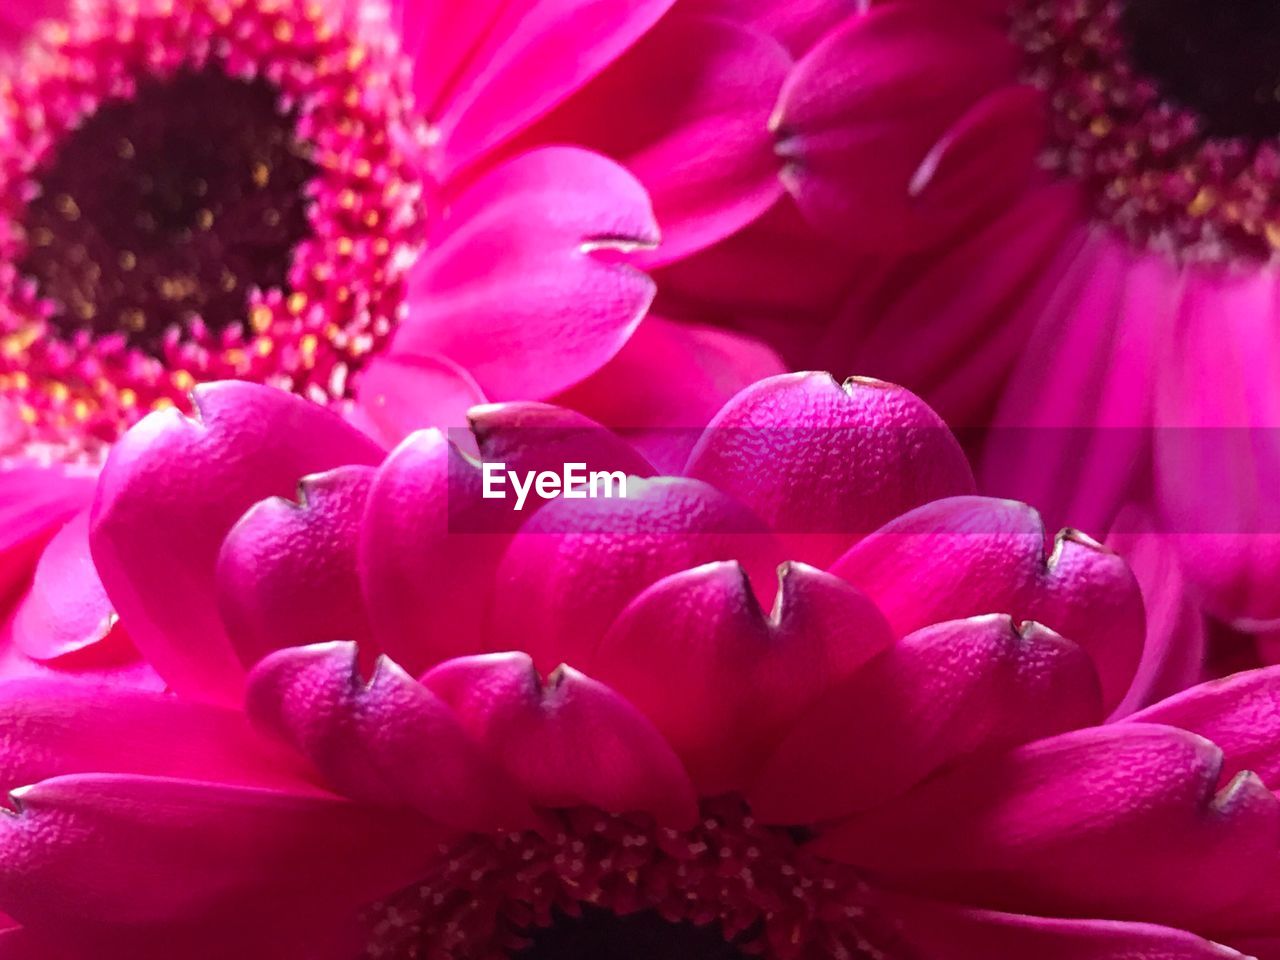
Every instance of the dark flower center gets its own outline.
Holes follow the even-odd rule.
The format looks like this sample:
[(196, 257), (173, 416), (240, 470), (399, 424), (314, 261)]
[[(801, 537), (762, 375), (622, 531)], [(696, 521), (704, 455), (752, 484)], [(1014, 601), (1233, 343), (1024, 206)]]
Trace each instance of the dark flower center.
[(617, 816), (586, 808), (548, 813), (548, 830), (464, 838), (441, 849), (434, 867), (420, 882), (370, 909), (365, 960), (740, 960), (753, 956), (772, 960), (919, 960), (878, 909), (876, 895), (856, 870), (816, 858), (788, 831), (759, 825), (739, 798), (724, 797), (703, 802), (701, 821), (687, 831), (659, 827), (645, 816)]
[(1198, 112), (1205, 119), (1206, 131), (1215, 136), (1264, 138), (1280, 134), (1280, 4), (1273, 0), (1128, 0), (1124, 7), (1123, 24), (1135, 66), (1157, 80), (1166, 97)]
[(725, 940), (719, 930), (713, 925), (699, 927), (687, 922), (670, 923), (652, 910), (620, 917), (603, 909), (588, 907), (576, 918), (559, 912), (551, 925), (534, 931), (529, 946), (515, 954), (516, 960), (745, 960), (744, 955)]
[(211, 67), (163, 80), (144, 78), (131, 98), (106, 103), (59, 145), (52, 162), (37, 179), (42, 193), (28, 205), (24, 224), (29, 246), (19, 270), (36, 281), (41, 294), (57, 306), (52, 325), (67, 336), (83, 328), (100, 335), (120, 331), (131, 345), (160, 358), (166, 331), (186, 328), (196, 316), (214, 333), (245, 319), (249, 289), (284, 288), (292, 251), (308, 230), (303, 189), (316, 170), (293, 133), (295, 118), (277, 113), (278, 93), (262, 78), (241, 82)]

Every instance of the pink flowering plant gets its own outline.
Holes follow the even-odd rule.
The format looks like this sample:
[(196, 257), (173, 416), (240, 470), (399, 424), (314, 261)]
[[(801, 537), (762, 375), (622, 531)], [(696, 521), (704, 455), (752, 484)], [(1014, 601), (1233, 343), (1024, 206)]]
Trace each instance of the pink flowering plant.
[[(1036, 956), (1154, 960), (1277, 956), (1277, 748), (1274, 670), (1257, 670), (1152, 703), (1170, 661), (1147, 636), (1138, 585), (1119, 556), (1072, 530), (1051, 539), (1029, 507), (978, 497), (962, 451), (934, 413), (908, 391), (880, 382), (795, 373), (758, 382), (732, 398), (702, 435), (681, 472), (661, 475), (623, 438), (562, 407), (517, 402), (474, 410), (469, 453), (438, 430), (417, 431), (389, 452), (331, 411), (266, 386), (229, 382), (197, 389), (194, 419), (173, 411), (150, 414), (115, 444), (95, 491), (88, 539), (111, 606), (166, 691), (45, 674), (0, 684), (4, 775), (12, 806), (0, 818), (0, 950), (13, 957), (575, 957), (968, 958)], [(484, 463), (518, 472), (574, 461), (628, 477), (626, 497), (511, 501), (483, 497)]]

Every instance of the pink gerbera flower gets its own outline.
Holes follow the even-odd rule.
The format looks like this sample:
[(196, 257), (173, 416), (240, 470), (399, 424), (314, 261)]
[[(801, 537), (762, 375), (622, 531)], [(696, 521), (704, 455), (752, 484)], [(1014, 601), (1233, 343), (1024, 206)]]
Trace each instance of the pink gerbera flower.
[(984, 488), (1025, 497), (1071, 523), (1107, 530), (1124, 504), (1136, 501), (1158, 527), (1175, 535), (1201, 602), (1230, 623), (1255, 624), (1280, 617), (1274, 584), (1280, 573), (1280, 473), (1276, 257), (1280, 247), (1280, 127), (1274, 66), (1280, 22), (1269, 4), (1084, 0), (1080, 2), (973, 0), (948, 5), (891, 0), (871, 5), (828, 34), (799, 64), (783, 93), (775, 122), (791, 192), (809, 220), (862, 255), (836, 323), (821, 341), (822, 355), (918, 387), (955, 425), (996, 426), (985, 450)]
[(9, 810), (0, 815), (0, 946), (6, 957), (485, 958), (657, 957), (887, 960), (1052, 957), (1061, 960), (1209, 960), (1278, 955), (1275, 880), (1280, 807), (1263, 782), (1278, 775), (1272, 670), (1247, 674), (1132, 713), (1152, 685), (1137, 587), (1120, 558), (1072, 531), (1049, 544), (1034, 512), (1016, 503), (976, 498), (962, 452), (930, 409), (902, 389), (795, 374), (762, 382), (731, 400), (678, 475), (656, 476), (636, 449), (577, 414), (540, 404), (507, 404), (477, 411), (473, 437), (482, 455), (523, 470), (572, 456), (632, 476), (625, 500), (538, 499), (521, 512), (481, 496), (482, 467), (437, 431), (415, 433), (388, 456), (331, 412), (264, 386), (226, 382), (197, 390), (198, 422), (169, 411), (145, 419), (116, 444), (100, 481), (92, 521), (93, 556), (122, 619), (173, 694), (55, 679), (9, 679), (0, 686)]
[[(24, 6), (0, 58), (0, 570), (0, 629), (30, 579), (32, 550), (85, 504), (91, 476), (115, 437), (147, 412), (171, 405), (187, 411), (193, 384), (234, 377), (280, 387), (333, 407), (388, 444), (421, 425), (461, 423), (463, 411), (479, 401), (550, 397), (573, 387), (572, 403), (633, 427), (704, 423), (731, 391), (778, 366), (770, 351), (737, 337), (653, 318), (637, 333), (655, 286), (641, 270), (676, 261), (757, 216), (779, 193), (764, 119), (789, 62), (783, 46), (749, 20), (789, 37), (804, 26), (760, 3), (735, 20), (668, 0), (615, 4), (553, 1), (472, 5), (462, 14), (449, 3), (246, 0), (85, 0), (64, 14), (54, 5)], [(712, 369), (670, 370), (671, 356), (716, 356)], [(100, 635), (107, 623), (94, 616), (87, 634)], [(645, 400), (665, 380), (662, 404)], [(83, 540), (83, 520), (64, 534)]]

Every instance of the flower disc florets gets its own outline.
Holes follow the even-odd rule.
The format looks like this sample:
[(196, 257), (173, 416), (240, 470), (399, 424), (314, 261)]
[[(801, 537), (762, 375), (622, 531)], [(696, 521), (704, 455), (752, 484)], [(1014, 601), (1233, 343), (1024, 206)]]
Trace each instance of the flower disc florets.
[(449, 850), (431, 876), (370, 912), (372, 935), (366, 956), (383, 960), (563, 960), (594, 955), (616, 958), (678, 957), (690, 960), (740, 960), (751, 955), (788, 960), (899, 960), (906, 956), (891, 929), (871, 909), (872, 892), (855, 871), (808, 854), (787, 831), (759, 825), (740, 800), (724, 797), (703, 803), (702, 820), (689, 831), (656, 826), (649, 817), (609, 815), (587, 808), (558, 812), (548, 830), (472, 838)]
[(326, 0), (92, 0), (34, 38), (0, 88), (0, 292), (0, 401), (25, 428), (17, 442), (90, 455), (149, 409), (186, 404), (194, 383), (227, 376), (271, 383), (324, 402), (343, 401), (363, 360), (386, 339), (398, 318), (403, 274), (422, 238), (422, 186), (405, 150), (420, 134), (407, 96), (404, 65), (389, 27), (374, 14)]
[(1275, 5), (1256, 3), (1221, 5), (1189, 0), (1164, 3), (1147, 0), (1040, 0), (1019, 6), (1014, 18), (1014, 38), (1030, 55), (1029, 79), (1048, 93), (1051, 133), (1050, 166), (1081, 179), (1089, 188), (1096, 211), (1139, 246), (1155, 248), (1189, 260), (1272, 260), (1280, 249), (1280, 29)]

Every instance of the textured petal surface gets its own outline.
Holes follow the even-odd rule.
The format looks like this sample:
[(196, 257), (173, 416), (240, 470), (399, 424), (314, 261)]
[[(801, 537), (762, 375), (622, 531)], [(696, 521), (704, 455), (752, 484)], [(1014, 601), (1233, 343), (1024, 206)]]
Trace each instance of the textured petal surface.
[(1029, 913), (1062, 913), (1213, 928), (1275, 873), (1280, 813), (1276, 798), (1252, 775), (1243, 775), (1218, 792), (1222, 753), (1211, 743), (1185, 731), (1155, 725), (1121, 724), (1070, 733), (956, 766), (878, 810), (850, 820), (816, 841), (819, 852), (859, 865), (931, 893), (944, 893), (984, 906)]
[(245, 920), (268, 901), (275, 913), (296, 915), (301, 905), (323, 917), (328, 910), (352, 911), (411, 882), (432, 856), (432, 832), (382, 810), (361, 809), (335, 797), (167, 778), (85, 774), (42, 781), (15, 794), (18, 812), (0, 816), (0, 851), (7, 868), (0, 876), (0, 898), (22, 923), (76, 926), (97, 923), (167, 923), (232, 916)]
[(615, 617), (641, 591), (664, 576), (716, 560), (740, 559), (754, 576), (767, 576), (768, 563), (762, 565), (757, 558), (777, 555), (776, 544), (748, 510), (702, 482), (681, 478), (659, 477), (651, 479), (629, 478), (626, 499), (558, 500), (546, 505), (527, 521), (502, 560), (492, 643), (497, 649), (516, 648), (529, 652), (543, 671), (563, 663), (586, 664)]
[(909, 635), (849, 679), (834, 685), (821, 701), (801, 718), (769, 759), (750, 794), (753, 811), (767, 821), (795, 824), (815, 823), (866, 810), (900, 795), (940, 768), (976, 752), (1001, 749), (1099, 722), (1102, 717), (1100, 692), (1091, 661), (1079, 647), (1035, 623), (1016, 627), (1007, 616), (990, 615), (931, 626)]
[(549, 807), (594, 806), (610, 812), (644, 811), (672, 825), (687, 826), (696, 816), (694, 790), (671, 748), (640, 712), (607, 687), (568, 667), (559, 668), (544, 681), (525, 654), (511, 653), (456, 659), (432, 669), (422, 681), (455, 709), (467, 730), (492, 752), (535, 803)]
[(376, 646), (413, 674), (448, 657), (481, 651), (489, 620), (495, 568), (510, 538), (482, 507), (501, 502), (481, 500), (481, 471), (438, 430), (428, 430), (412, 435), (389, 456), (378, 471), (370, 491), (358, 549), (359, 571)]
[(841, 580), (801, 564), (783, 568), (775, 608), (766, 615), (739, 565), (719, 562), (669, 576), (650, 587), (625, 609), (592, 658), (590, 672), (644, 712), (678, 753), (704, 796), (743, 788), (762, 759), (805, 707), (893, 641), (887, 624), (865, 597)]
[(601, 156), (578, 148), (548, 147), (522, 154), (486, 174), (453, 203), (447, 223), (412, 275), (408, 297), (409, 313), (391, 345), (391, 356), (443, 354), (467, 370), (492, 400), (541, 399), (576, 382), (598, 369), (620, 349), (644, 314), (654, 294), (653, 282), (624, 261), (625, 252), (658, 243), (658, 228), (643, 187), (626, 170)]
[(219, 609), (241, 663), (247, 668), (275, 649), (334, 640), (351, 640), (367, 646), (371, 637), (357, 570), (357, 552), (362, 517), (375, 470), (366, 466), (349, 466), (301, 479), (296, 500), (273, 498), (257, 503), (234, 526), (221, 546), (216, 569)]
[(414, 91), (420, 107), (432, 121), (441, 145), (434, 166), (443, 178), (519, 131), (590, 80), (644, 35), (671, 6), (674, 0), (641, 0), (625, 4), (600, 0), (486, 0), (460, 5), (444, 0), (394, 0), (406, 47), (415, 60)]
[(255, 722), (310, 757), (332, 787), (344, 795), (385, 806), (412, 806), (436, 822), (456, 828), (480, 831), (529, 826), (533, 815), (511, 783), (470, 738), (446, 704), (393, 663), (381, 658), (367, 683), (360, 675), (353, 644), (332, 643), (278, 651), (256, 666), (249, 680), (248, 709)]
[(1007, 613), (1017, 620), (1034, 619), (1084, 648), (1092, 657), (1102, 685), (1104, 706), (1111, 711), (1128, 691), (1144, 647), (1145, 617), (1140, 589), (1123, 559), (1073, 530), (1061, 533), (1049, 551), (1043, 524), (1034, 510), (1022, 504), (985, 498), (959, 497), (932, 503), (902, 516), (858, 544), (836, 562), (831, 570), (868, 593), (900, 635), (940, 621), (996, 612)]
[(690, 456), (686, 474), (707, 482), (743, 502), (784, 538), (789, 558), (825, 565), (850, 543), (913, 507), (944, 497), (971, 493), (974, 485), (965, 455), (947, 427), (924, 403), (906, 390), (878, 381), (858, 379), (840, 385), (826, 373), (798, 373), (767, 379), (737, 394), (715, 418)]
[(375, 465), (384, 455), (375, 444), (327, 410), (272, 388), (237, 381), (198, 387), (194, 395), (200, 419), (192, 420), (173, 411), (150, 415), (127, 433), (113, 448), (102, 475), (93, 509), (91, 536), (93, 558), (110, 600), (139, 649), (175, 689), (191, 695), (236, 700), (243, 685), (243, 673), (216, 607), (215, 566), (222, 539), (241, 514), (259, 499), (292, 494), (301, 476), (350, 463)]

